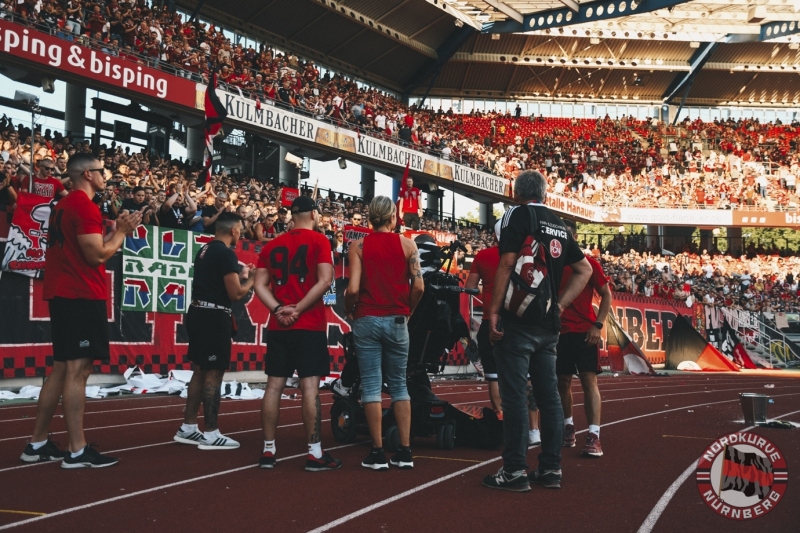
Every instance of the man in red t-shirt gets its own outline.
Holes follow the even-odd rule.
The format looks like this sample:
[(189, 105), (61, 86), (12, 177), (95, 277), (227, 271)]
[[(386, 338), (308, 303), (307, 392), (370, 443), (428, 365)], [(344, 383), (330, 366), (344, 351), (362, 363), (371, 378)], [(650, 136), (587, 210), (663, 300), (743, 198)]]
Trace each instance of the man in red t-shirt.
[(420, 205), (421, 197), (421, 191), (413, 186), (413, 179), (409, 176), (406, 180), (406, 187), (399, 199), (400, 203), (399, 210), (402, 214), (403, 219), (403, 223), (406, 228), (411, 228), (414, 230), (419, 230), (421, 217), (423, 212)]
[(477, 336), (478, 352), (484, 375), (488, 383), (490, 401), (493, 409), (497, 412), (502, 412), (498, 382), (497, 371), (494, 359), (493, 348), (489, 335), (489, 309), (492, 299), (495, 275), (500, 261), (499, 249), (495, 237), (495, 243), (490, 247), (479, 252), (473, 260), (468, 278), (465, 287), (469, 289), (476, 289), (481, 281), (483, 286), (481, 295), (482, 307), (484, 312)]
[[(578, 373), (584, 394), (584, 409), (589, 426), (589, 430), (582, 453), (587, 456), (598, 457), (603, 455), (599, 437), (600, 428), (601, 398), (597, 382), (597, 376), (601, 371), (598, 359), (598, 343), (601, 337), (601, 331), (611, 308), (612, 293), (601, 265), (591, 257), (586, 257), (592, 267), (592, 274), (588, 283), (568, 308), (564, 309), (561, 316), (561, 328), (557, 351), (556, 372), (558, 376), (558, 386), (564, 414), (564, 447), (575, 447), (575, 429), (572, 410), (573, 401), (571, 389), (572, 376)], [(564, 290), (572, 272), (570, 268), (566, 267), (562, 276), (560, 292)], [(564, 219), (565, 224), (577, 241), (577, 229), (573, 220)], [(592, 304), (595, 291), (601, 296), (601, 302), (596, 316)]]
[[(73, 185), (72, 192), (57, 204), (50, 216), (48, 245), (44, 275), (44, 299), (49, 301), (53, 355), (53, 371), (43, 385), (39, 398), (34, 432), (21, 457), (22, 461), (30, 463), (62, 459), (62, 468), (93, 468), (111, 466), (117, 463), (117, 459), (102, 455), (86, 444), (83, 428), (83, 419), (86, 383), (95, 359), (109, 360), (109, 338), (106, 306), (107, 290), (104, 263), (116, 253), (125, 238), (141, 221), (141, 213), (122, 214), (116, 221), (116, 230), (104, 240), (102, 218), (98, 207), (92, 201), (93, 195), (104, 188), (103, 164), (90, 154), (75, 154), (69, 161), (67, 171)], [(48, 437), (50, 422), (63, 395), (63, 409), (69, 442), (68, 451), (62, 453)]]
[(324, 471), (341, 467), (341, 462), (322, 450), (320, 433), (321, 410), (318, 392), (320, 377), (328, 375), (330, 366), (327, 344), (327, 323), (323, 296), (332, 286), (334, 272), (331, 248), (328, 239), (316, 230), (319, 216), (315, 202), (309, 196), (299, 196), (292, 202), (291, 211), (294, 228), (267, 243), (260, 253), (256, 272), (255, 293), (272, 314), (267, 328), (267, 351), (265, 359), (265, 373), (269, 376), (262, 406), (262, 426), (264, 437), (264, 448), (259, 463), (261, 468), (274, 469), (276, 449), (275, 443), (281, 398), (287, 379), (297, 372), (302, 392), (302, 415), (308, 439), (307, 471)]
[[(36, 165), (36, 172), (34, 176), (32, 193), (46, 198), (50, 200), (56, 197), (60, 198), (66, 196), (67, 192), (61, 181), (53, 176), (55, 169), (55, 164), (52, 159), (46, 158), (39, 161)], [(20, 191), (29, 192), (29, 176), (26, 175), (20, 179)]]

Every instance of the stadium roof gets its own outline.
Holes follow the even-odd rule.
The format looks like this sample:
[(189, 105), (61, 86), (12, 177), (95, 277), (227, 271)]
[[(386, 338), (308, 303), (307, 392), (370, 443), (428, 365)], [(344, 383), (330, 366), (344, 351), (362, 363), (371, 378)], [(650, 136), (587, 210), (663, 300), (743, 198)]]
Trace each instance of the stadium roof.
[[(207, 18), (369, 82), (409, 95), (423, 95), (430, 86), (430, 95), (476, 98), (542, 98), (657, 101), (680, 99), (689, 87), (688, 103), (792, 105), (800, 101), (800, 0), (634, 0), (469, 1), (447, 0), (270, 0), (258, 3), (241, 0), (205, 0), (200, 11)], [(194, 9), (196, 2), (177, 0), (185, 9)]]

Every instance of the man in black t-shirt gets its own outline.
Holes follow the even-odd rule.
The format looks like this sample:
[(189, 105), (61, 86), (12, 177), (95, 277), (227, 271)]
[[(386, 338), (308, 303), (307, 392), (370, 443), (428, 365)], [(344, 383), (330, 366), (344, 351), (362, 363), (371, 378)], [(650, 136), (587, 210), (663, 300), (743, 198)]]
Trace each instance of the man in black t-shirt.
[(184, 193), (182, 184), (176, 184), (170, 187), (170, 193), (165, 201), (162, 205), (158, 214), (158, 218), (161, 226), (176, 229), (188, 229), (188, 226), (197, 210), (197, 205), (194, 200), (190, 195)]
[(153, 213), (152, 208), (146, 201), (146, 197), (145, 188), (138, 186), (132, 189), (133, 198), (123, 200), (120, 209), (121, 211), (130, 213), (137, 212), (142, 212), (142, 224), (149, 225), (151, 224), (151, 217)]
[(228, 199), (227, 194), (223, 192), (216, 193), (214, 204), (211, 206), (207, 206), (202, 209), (202, 216), (204, 228), (204, 233), (216, 234), (216, 221), (221, 214), (221, 213), (225, 212), (225, 205)]
[[(526, 171), (519, 174), (514, 183), (515, 198), (518, 205), (506, 212), (502, 220), (499, 248), (500, 262), (495, 279), (495, 289), (489, 313), (490, 338), (493, 342), (504, 418), (504, 466), (494, 475), (484, 477), (484, 486), (520, 492), (530, 490), (531, 481), (549, 488), (560, 488), (561, 478), (560, 460), (563, 435), (563, 416), (555, 372), (556, 350), (560, 327), (559, 315), (583, 289), (592, 273), (592, 268), (560, 219), (545, 206), (547, 181), (538, 171)], [(519, 316), (504, 309), (511, 277), (526, 237), (535, 235), (545, 252), (546, 276), (541, 280), (543, 293), (533, 299)], [(540, 411), (542, 450), (538, 457), (539, 467), (527, 475), (528, 418), (527, 381), (529, 373), (535, 399)], [(574, 272), (563, 292), (558, 294), (563, 270), (568, 264)]]
[[(193, 375), (189, 383), (184, 422), (174, 438), (177, 442), (198, 446), (200, 450), (232, 449), (240, 447), (238, 442), (222, 435), (218, 430), (217, 419), (219, 410), (222, 379), (230, 364), (231, 339), (234, 334), (231, 304), (248, 294), (254, 283), (254, 276), (250, 276), (250, 272), (255, 269), (255, 265), (240, 266), (236, 255), (231, 248), (237, 243), (242, 231), (242, 218), (234, 213), (224, 212), (217, 218), (215, 238), (201, 249), (195, 258), (191, 305), (185, 319), (186, 328), (189, 339), (188, 356), (192, 364)], [(199, 431), (197, 423), (197, 414), (202, 401), (204, 412), (204, 434)]]

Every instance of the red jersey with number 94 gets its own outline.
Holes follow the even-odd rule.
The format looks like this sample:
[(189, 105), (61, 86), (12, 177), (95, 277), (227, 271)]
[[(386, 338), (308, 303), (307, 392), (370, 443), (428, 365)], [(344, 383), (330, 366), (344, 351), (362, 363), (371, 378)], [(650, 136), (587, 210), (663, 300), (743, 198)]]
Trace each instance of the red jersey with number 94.
[[(330, 242), (323, 234), (307, 229), (295, 229), (267, 243), (260, 253), (257, 268), (266, 268), (270, 273), (270, 288), (278, 301), (284, 305), (296, 304), (310, 291), (317, 282), (317, 268), (318, 264), (333, 264)], [(284, 327), (276, 320), (269, 320), (268, 330), (298, 330), (327, 331), (327, 323), (324, 304), (321, 298), (302, 314), (292, 327)]]

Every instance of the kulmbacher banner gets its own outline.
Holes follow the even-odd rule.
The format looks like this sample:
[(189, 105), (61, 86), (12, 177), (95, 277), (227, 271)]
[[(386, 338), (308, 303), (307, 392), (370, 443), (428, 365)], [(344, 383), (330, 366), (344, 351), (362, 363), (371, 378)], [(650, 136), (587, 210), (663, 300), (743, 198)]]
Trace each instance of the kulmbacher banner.
[(185, 313), (191, 301), (191, 284), (193, 277), (193, 264), (194, 258), (201, 247), (214, 238), (210, 235), (154, 226), (138, 226), (134, 232), (125, 239), (123, 247), (122, 286), (121, 311), (145, 311), (167, 313)]

